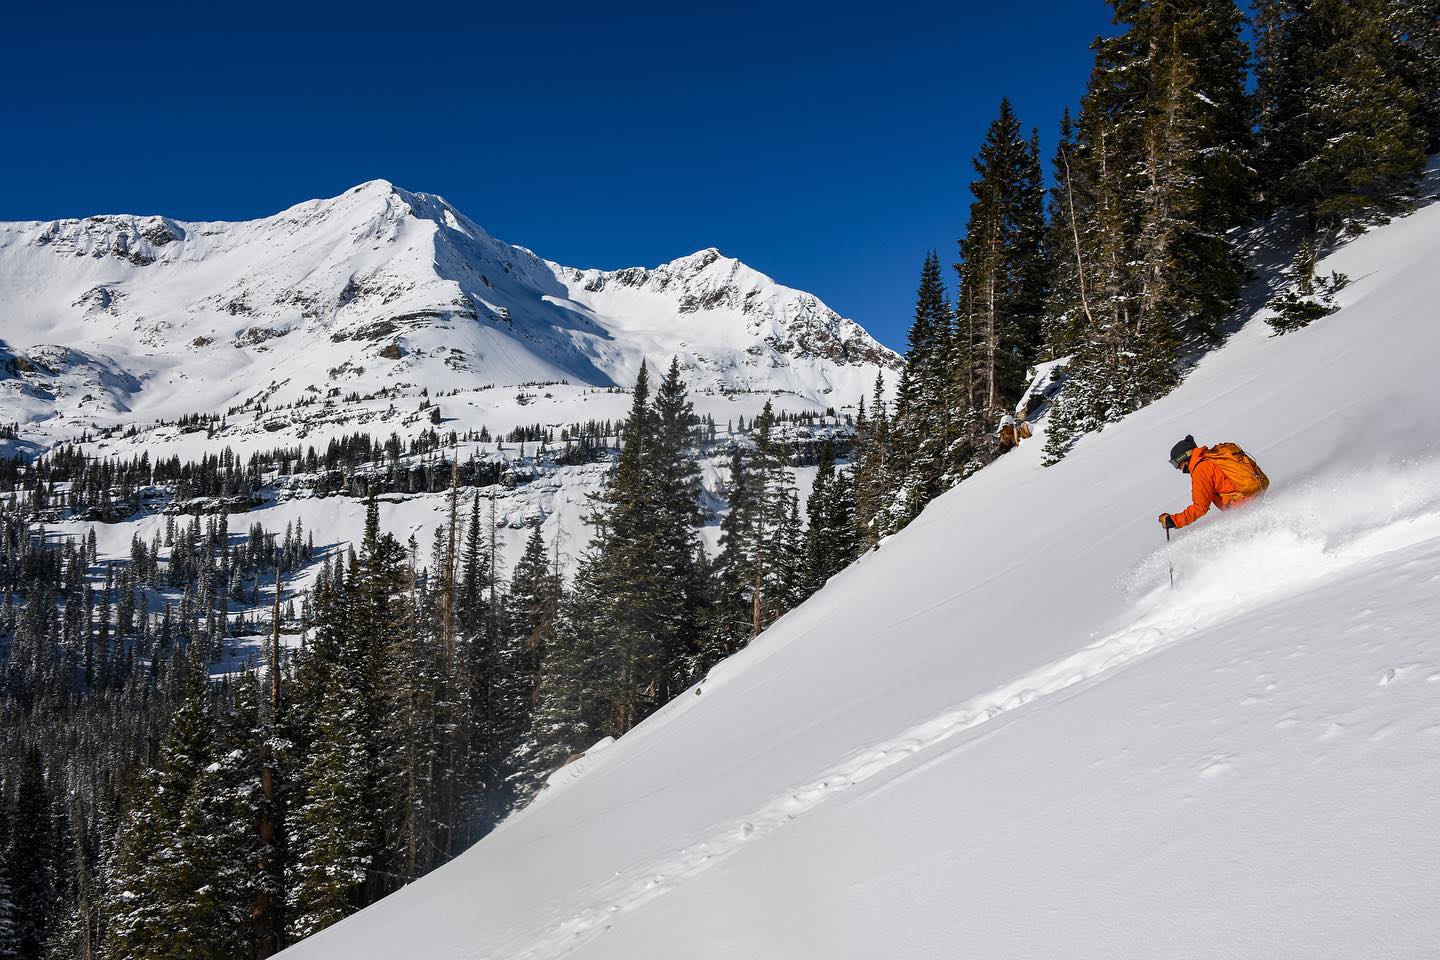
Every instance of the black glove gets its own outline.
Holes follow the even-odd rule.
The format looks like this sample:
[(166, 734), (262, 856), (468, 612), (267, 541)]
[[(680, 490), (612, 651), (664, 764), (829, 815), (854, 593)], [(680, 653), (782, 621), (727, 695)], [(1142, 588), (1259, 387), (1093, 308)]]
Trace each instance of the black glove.
[(1177, 526), (1172, 515), (1168, 513), (1161, 513), (1158, 519), (1163, 528), (1167, 529), (1176, 529)]

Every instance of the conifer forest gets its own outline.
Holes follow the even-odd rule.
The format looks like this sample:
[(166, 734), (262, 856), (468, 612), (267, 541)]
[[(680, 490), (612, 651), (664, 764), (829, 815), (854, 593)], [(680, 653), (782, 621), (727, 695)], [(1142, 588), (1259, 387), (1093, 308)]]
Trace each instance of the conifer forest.
[[(85, 456), (76, 444), (0, 461), (0, 775), (0, 959), (263, 958), (348, 916), (456, 857), (542, 791), (550, 774), (606, 737), (621, 738), (959, 483), (1007, 452), (997, 425), (1048, 411), (1046, 462), (1060, 462), (1079, 439), (1166, 395), (1205, 352), (1224, 340), (1245, 297), (1271, 303), (1277, 336), (1324, 316), (1347, 277), (1315, 273), (1326, 249), (1412, 206), (1427, 154), (1440, 148), (1440, 5), (1430, 0), (1258, 0), (1246, 10), (1229, 0), (1111, 0), (1115, 26), (1093, 44), (1094, 66), (1083, 97), (1061, 123), (1053, 156), (1041, 157), (1040, 135), (1003, 100), (968, 168), (968, 225), (953, 250), (917, 252), (918, 286), (904, 361), (843, 415), (805, 417), (772, 410), (728, 426), (696, 414), (681, 364), (653, 356), (630, 387), (624, 420), (522, 428), (501, 439), (520, 445), (514, 464), (459, 456), (460, 443), (493, 439), (447, 433), (440, 421), (409, 442), (359, 431), (326, 447), (117, 460)], [(499, 558), (494, 491), (534, 462), (605, 465), (604, 485), (587, 506), (591, 539), (571, 571), (537, 525), (516, 563)], [(317, 530), (234, 524), (279, 482), (364, 503), (364, 535), (357, 543), (317, 543)], [(105, 525), (146, 510), (165, 515), (162, 533), (132, 539), (127, 561), (102, 559), (94, 537), (58, 537), (47, 527), (64, 519)], [(1255, 230), (1283, 222), (1299, 249), (1281, 287), (1255, 292), (1246, 263)], [(418, 540), (383, 532), (391, 497), (419, 492), (445, 496), (444, 522)], [(723, 461), (724, 504), (709, 501), (700, 486), (702, 457)], [(180, 427), (205, 432), (222, 414), (201, 410)], [(793, 472), (802, 464), (816, 473), (803, 498)]]

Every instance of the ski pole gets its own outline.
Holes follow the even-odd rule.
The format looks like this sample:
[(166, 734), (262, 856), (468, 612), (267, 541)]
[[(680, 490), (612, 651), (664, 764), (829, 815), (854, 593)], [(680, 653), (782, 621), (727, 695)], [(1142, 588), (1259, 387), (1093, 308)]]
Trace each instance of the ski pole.
[(1170, 552), (1170, 529), (1167, 525), (1165, 529), (1166, 545), (1166, 552), (1167, 564), (1169, 568), (1170, 584), (1173, 591), (1174, 587), (1174, 575), (1173, 562)]

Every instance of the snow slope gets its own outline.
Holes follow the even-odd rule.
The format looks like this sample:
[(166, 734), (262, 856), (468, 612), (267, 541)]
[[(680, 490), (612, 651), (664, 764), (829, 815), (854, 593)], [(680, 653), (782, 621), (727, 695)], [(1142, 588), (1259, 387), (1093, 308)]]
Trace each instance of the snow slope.
[[(1440, 445), (1436, 250), (1440, 245), (1440, 204), (1353, 241), (1323, 264), (1351, 275), (1340, 313), (1281, 339), (1256, 319), (1205, 360), (1171, 396), (1080, 444), (1060, 466), (1041, 469), (1038, 437), (963, 484), (681, 698), (621, 740), (567, 768), (537, 801), (452, 864), (285, 953), (286, 958), (539, 958), (1056, 957), (1437, 957), (1440, 947)], [(1189, 485), (1164, 462), (1170, 445), (1191, 431), (1203, 442), (1236, 440), (1257, 456), (1274, 482), (1267, 503), (1180, 531), (1170, 549), (1177, 585), (1171, 591), (1157, 513), (1184, 505)]]
[(561, 380), (590, 387), (632, 383), (643, 359), (659, 367), (678, 357), (694, 390), (789, 392), (823, 408), (832, 397), (852, 404), (898, 357), (810, 294), (791, 289), (710, 248), (653, 269), (583, 270), (561, 266), (494, 238), (440, 198), (372, 180), (331, 199), (305, 202), (271, 217), (240, 223), (186, 223), (163, 217), (105, 216), (50, 222), (0, 223), (0, 422), (19, 421), (33, 437), (71, 437), (87, 427), (223, 410), (247, 400), (280, 406), (330, 391), (371, 394), (385, 388), (440, 391)]

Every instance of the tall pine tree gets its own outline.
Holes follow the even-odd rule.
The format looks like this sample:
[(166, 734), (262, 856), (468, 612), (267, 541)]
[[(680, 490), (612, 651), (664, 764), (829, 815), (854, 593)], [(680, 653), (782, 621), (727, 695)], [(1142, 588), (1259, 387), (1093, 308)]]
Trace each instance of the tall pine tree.
[(1423, 165), (1425, 147), (1434, 138), (1436, 78), (1433, 4), (1412, 5), (1401, 0), (1261, 0), (1257, 5), (1257, 89), (1267, 172), (1279, 186), (1274, 199), (1299, 206), (1308, 213), (1312, 231), (1354, 231), (1397, 210)]
[(1079, 433), (1098, 428), (1158, 398), (1178, 383), (1180, 351), (1185, 339), (1214, 340), (1235, 303), (1245, 274), (1231, 231), (1248, 217), (1254, 174), (1250, 103), (1244, 89), (1247, 52), (1241, 37), (1241, 17), (1230, 0), (1114, 0), (1119, 35), (1095, 41), (1096, 59), (1077, 128), (1062, 130), (1051, 237), (1059, 246), (1045, 326), (1052, 354), (1072, 354), (1068, 380), (1047, 427), (1047, 456), (1053, 463)]

